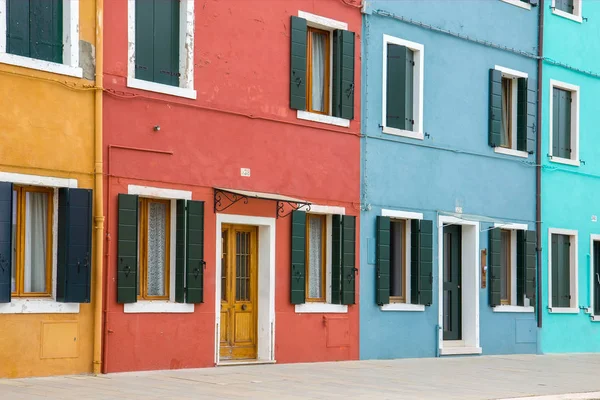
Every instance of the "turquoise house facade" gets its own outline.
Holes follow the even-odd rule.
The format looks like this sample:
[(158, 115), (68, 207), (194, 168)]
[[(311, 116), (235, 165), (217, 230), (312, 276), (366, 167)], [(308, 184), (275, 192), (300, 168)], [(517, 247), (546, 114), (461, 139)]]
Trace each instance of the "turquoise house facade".
[(467, 0), (443, 1), (397, 1), (371, 0), (364, 7), (362, 42), (362, 102), (361, 193), (360, 359), (371, 359), (479, 354), (534, 353), (538, 352), (536, 242), (536, 156), (538, 17), (537, 1), (495, 0), (474, 3)]
[(597, 131), (600, 121), (598, 109), (598, 95), (600, 91), (600, 14), (600, 2), (575, 0), (566, 2), (546, 0), (544, 23), (544, 43), (542, 121), (542, 185), (543, 257), (542, 310), (543, 324), (541, 340), (541, 353), (568, 352), (600, 352), (600, 225), (597, 217), (600, 213), (597, 196), (600, 191), (600, 136)]

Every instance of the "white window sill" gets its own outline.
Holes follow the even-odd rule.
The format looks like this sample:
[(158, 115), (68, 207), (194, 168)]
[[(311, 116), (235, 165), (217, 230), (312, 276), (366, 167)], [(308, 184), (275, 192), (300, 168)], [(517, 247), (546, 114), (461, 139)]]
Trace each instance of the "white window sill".
[(527, 10), (531, 10), (531, 6), (529, 3), (525, 3), (519, 0), (500, 0), (502, 1), (509, 4), (522, 8)]
[(590, 320), (593, 322), (600, 322), (600, 315), (590, 315)]
[(523, 151), (501, 147), (495, 147), (494, 149), (495, 153), (512, 156), (524, 158), (528, 158), (529, 154), (525, 151)]
[(302, 304), (295, 304), (295, 313), (348, 313), (348, 306), (346, 305), (333, 304), (323, 303), (306, 303)]
[(493, 312), (504, 313), (534, 313), (534, 307), (528, 306), (521, 306), (505, 305), (501, 305), (499, 306), (493, 307)]
[[(451, 346), (449, 347), (444, 347), (440, 349), (440, 355), (467, 355), (482, 354), (482, 350), (481, 347), (458, 346)], [(443, 344), (446, 346), (446, 343)]]
[(384, 133), (398, 136), (421, 140), (423, 140), (424, 136), (423, 132), (417, 132), (405, 130), (383, 126), (382, 130), (383, 132)]
[(191, 99), (197, 99), (197, 93), (194, 89), (184, 88), (152, 82), (134, 78), (128, 77), (127, 80), (127, 87), (159, 93), (180, 97)]
[(139, 301), (137, 302), (124, 304), (124, 313), (193, 313), (195, 304), (180, 303), (176, 303), (168, 301)]
[(31, 298), (27, 299), (17, 298), (13, 298), (10, 303), (6, 303), (0, 304), (0, 314), (79, 314), (80, 303), (68, 303), (56, 302), (55, 300), (47, 298), (43, 299), (37, 299)]
[(580, 166), (580, 161), (578, 160), (567, 159), (550, 155), (549, 158), (550, 162), (565, 164), (575, 166)]
[(582, 23), (582, 17), (565, 12), (561, 10), (554, 9), (553, 12), (553, 14), (579, 23)]
[(393, 311), (416, 312), (421, 312), (425, 311), (425, 306), (417, 304), (395, 303), (391, 303), (380, 306), (380, 311)]
[(70, 76), (78, 78), (83, 78), (83, 72), (82, 68), (78, 67), (46, 61), (7, 53), (0, 53), (0, 63), (8, 64), (16, 66), (38, 70), (57, 74)]
[(317, 122), (332, 125), (343, 127), (350, 127), (350, 121), (346, 119), (320, 114), (308, 112), (307, 111), (297, 110), (297, 118), (303, 120)]
[(549, 312), (552, 313), (571, 314), (579, 314), (579, 310), (580, 311), (578, 308), (574, 308), (554, 307), (549, 307)]

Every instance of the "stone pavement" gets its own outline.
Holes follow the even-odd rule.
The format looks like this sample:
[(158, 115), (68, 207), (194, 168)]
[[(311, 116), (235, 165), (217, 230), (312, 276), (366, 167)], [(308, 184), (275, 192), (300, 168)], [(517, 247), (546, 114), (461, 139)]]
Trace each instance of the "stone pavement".
[(496, 399), (589, 392), (597, 392), (588, 394), (544, 397), (539, 400), (600, 399), (600, 355), (583, 354), (579, 355), (529, 355), (363, 361), (299, 364), (233, 366), (188, 370), (124, 373), (95, 376), (75, 376), (0, 380), (0, 400), (25, 399), (142, 399), (146, 400), (183, 399), (373, 399), (436, 399)]

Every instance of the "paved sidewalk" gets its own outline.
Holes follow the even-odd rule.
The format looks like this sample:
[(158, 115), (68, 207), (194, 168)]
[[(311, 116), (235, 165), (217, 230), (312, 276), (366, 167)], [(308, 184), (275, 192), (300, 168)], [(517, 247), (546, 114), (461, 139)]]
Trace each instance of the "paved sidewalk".
[(543, 400), (600, 399), (600, 354), (539, 356), (529, 355), (343, 362), (331, 363), (239, 366), (200, 369), (111, 374), (98, 376), (78, 376), (0, 380), (0, 400), (25, 399), (142, 399), (146, 400), (181, 399), (354, 399), (436, 399), (496, 399), (589, 392), (598, 392), (575, 396), (547, 397)]

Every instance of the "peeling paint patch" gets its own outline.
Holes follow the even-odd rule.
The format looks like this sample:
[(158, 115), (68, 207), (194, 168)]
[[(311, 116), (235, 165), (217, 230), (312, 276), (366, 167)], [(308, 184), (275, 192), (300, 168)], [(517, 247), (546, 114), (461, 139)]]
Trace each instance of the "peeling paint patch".
[(95, 46), (89, 42), (80, 39), (79, 53), (80, 65), (83, 70), (83, 79), (94, 80), (95, 78)]

